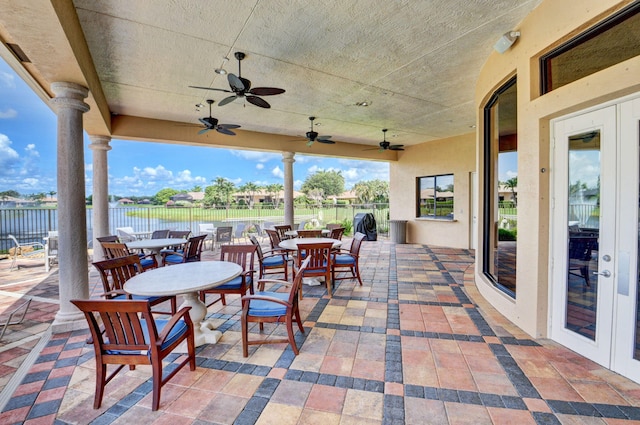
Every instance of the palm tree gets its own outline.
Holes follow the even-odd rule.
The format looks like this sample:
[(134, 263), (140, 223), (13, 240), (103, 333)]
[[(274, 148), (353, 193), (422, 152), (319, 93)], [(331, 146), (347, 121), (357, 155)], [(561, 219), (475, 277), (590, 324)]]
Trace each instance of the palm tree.
[(240, 192), (248, 195), (247, 203), (249, 207), (249, 209), (253, 209), (254, 201), (255, 201), (254, 197), (257, 192), (261, 189), (261, 187), (255, 183), (251, 182), (247, 182), (239, 188)]
[(515, 191), (516, 187), (517, 189), (518, 180), (517, 176), (512, 178), (511, 178), (504, 183), (506, 187), (510, 189), (512, 193), (512, 198), (514, 202), (514, 203), (517, 207), (517, 195)]
[(274, 206), (274, 208), (277, 208), (279, 203), (279, 194), (283, 189), (284, 191), (284, 187), (282, 184), (278, 183), (273, 183), (275, 184), (270, 184), (266, 186), (265, 185), (265, 190), (268, 195), (269, 195)]

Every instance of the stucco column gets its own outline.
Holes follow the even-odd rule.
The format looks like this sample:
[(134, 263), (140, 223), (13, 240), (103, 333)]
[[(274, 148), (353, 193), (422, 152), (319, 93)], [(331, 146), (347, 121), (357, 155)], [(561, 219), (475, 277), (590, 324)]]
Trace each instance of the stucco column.
[(93, 164), (93, 191), (92, 196), (93, 256), (93, 261), (100, 261), (103, 257), (102, 247), (96, 238), (109, 235), (109, 210), (108, 163), (107, 152), (112, 148), (108, 145), (111, 140), (111, 136), (91, 135), (89, 137), (92, 143), (88, 146), (92, 150)]
[(89, 106), (82, 100), (88, 96), (88, 89), (75, 83), (63, 82), (54, 82), (50, 86), (56, 97), (51, 100), (52, 106), (57, 115), (57, 174), (59, 253), (59, 294), (60, 302), (59, 309), (52, 324), (52, 332), (59, 333), (87, 327), (83, 314), (69, 300), (78, 298), (89, 299), (86, 218), (83, 140), (83, 113), (89, 111)]
[(294, 222), (294, 213), (293, 190), (293, 164), (295, 161), (294, 157), (295, 153), (291, 152), (283, 152), (282, 156), (284, 165), (284, 223), (293, 226)]

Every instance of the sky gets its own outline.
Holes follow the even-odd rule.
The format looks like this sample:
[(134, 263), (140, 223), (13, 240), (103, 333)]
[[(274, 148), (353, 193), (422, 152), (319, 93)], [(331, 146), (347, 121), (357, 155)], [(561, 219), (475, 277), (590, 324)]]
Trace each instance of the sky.
[[(125, 197), (130, 196), (152, 196), (164, 188), (190, 190), (196, 186), (206, 187), (219, 177), (224, 177), (238, 186), (250, 182), (262, 185), (284, 182), (282, 154), (227, 149), (211, 148), (112, 139), (110, 143), (112, 149), (108, 153), (110, 195)], [(53, 112), (0, 57), (0, 192), (14, 190), (24, 195), (57, 192), (56, 171), (57, 120)], [(345, 189), (350, 190), (356, 182), (377, 179), (389, 181), (389, 164), (385, 162), (349, 160), (323, 157), (296, 155), (294, 166), (294, 189), (298, 190), (307, 177), (320, 170), (331, 170), (340, 171), (345, 179)], [(88, 197), (92, 192), (92, 152), (88, 147), (90, 140), (85, 132), (84, 139), (85, 173), (85, 190)]]

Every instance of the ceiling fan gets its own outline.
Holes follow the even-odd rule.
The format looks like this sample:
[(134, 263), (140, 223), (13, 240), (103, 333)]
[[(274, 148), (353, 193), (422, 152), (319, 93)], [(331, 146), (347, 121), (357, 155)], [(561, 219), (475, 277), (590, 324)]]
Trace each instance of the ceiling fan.
[(386, 141), (386, 133), (389, 129), (383, 129), (383, 141), (379, 143), (379, 148), (365, 149), (366, 150), (376, 150), (376, 149), (380, 152), (382, 152), (386, 150), (403, 151), (404, 151), (404, 145), (391, 145), (390, 142)]
[(259, 87), (251, 88), (251, 81), (241, 76), (241, 61), (247, 56), (242, 52), (236, 52), (234, 55), (238, 62), (239, 71), (238, 76), (231, 73), (228, 74), (228, 80), (231, 90), (197, 86), (188, 86), (192, 88), (220, 91), (228, 93), (233, 93), (233, 95), (225, 98), (219, 102), (219, 106), (225, 105), (239, 98), (244, 98), (250, 103), (263, 108), (271, 108), (270, 104), (259, 96), (265, 96), (281, 94), (285, 92), (284, 89), (269, 87)]
[(200, 122), (206, 126), (197, 133), (202, 135), (210, 130), (215, 130), (223, 134), (233, 136), (237, 134), (230, 130), (233, 129), (240, 128), (240, 125), (230, 124), (218, 124), (218, 119), (211, 117), (211, 107), (214, 101), (210, 99), (205, 100), (209, 105), (210, 113), (209, 117), (199, 118)]
[(306, 133), (307, 146), (311, 146), (315, 142), (327, 144), (335, 144), (335, 141), (329, 140), (332, 136), (326, 135), (319, 136), (317, 132), (315, 132), (313, 128), (314, 124), (315, 117), (309, 117), (310, 122), (310, 131)]

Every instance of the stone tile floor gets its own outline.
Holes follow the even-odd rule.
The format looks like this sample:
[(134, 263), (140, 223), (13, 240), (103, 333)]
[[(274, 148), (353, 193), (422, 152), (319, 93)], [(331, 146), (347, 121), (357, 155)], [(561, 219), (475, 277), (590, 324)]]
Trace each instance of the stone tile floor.
[[(321, 287), (304, 287), (305, 296), (301, 305), (306, 332), (296, 334), (301, 353), (297, 357), (285, 343), (250, 347), (250, 356), (243, 359), (239, 326), (239, 298), (232, 296), (227, 307), (214, 304), (208, 311), (224, 334), (218, 343), (197, 348), (198, 368), (194, 373), (185, 368), (163, 388), (159, 412), (151, 412), (150, 370), (146, 366), (122, 373), (107, 386), (102, 408), (93, 410), (94, 364), (92, 348), (84, 343), (88, 334), (83, 331), (48, 336), (43, 330), (56, 312), (55, 272), (38, 280), (36, 270), (26, 268), (9, 276), (0, 260), (0, 312), (18, 304), (16, 293), (35, 297), (24, 324), (14, 326), (0, 343), (0, 371), (6, 404), (0, 414), (0, 423), (54, 424), (233, 424), (615, 424), (640, 423), (640, 386), (548, 340), (533, 340), (484, 302), (473, 284), (473, 257), (469, 251), (409, 244), (400, 246), (383, 240), (363, 243), (361, 267), (364, 287), (351, 280), (341, 281), (331, 299)], [(280, 327), (265, 325), (263, 337), (284, 332)], [(91, 272), (92, 295), (100, 293), (96, 274)], [(16, 372), (31, 356), (35, 358), (32, 365)], [(215, 259), (216, 253), (206, 252), (205, 259)], [(257, 327), (251, 329), (254, 338), (259, 337)]]

